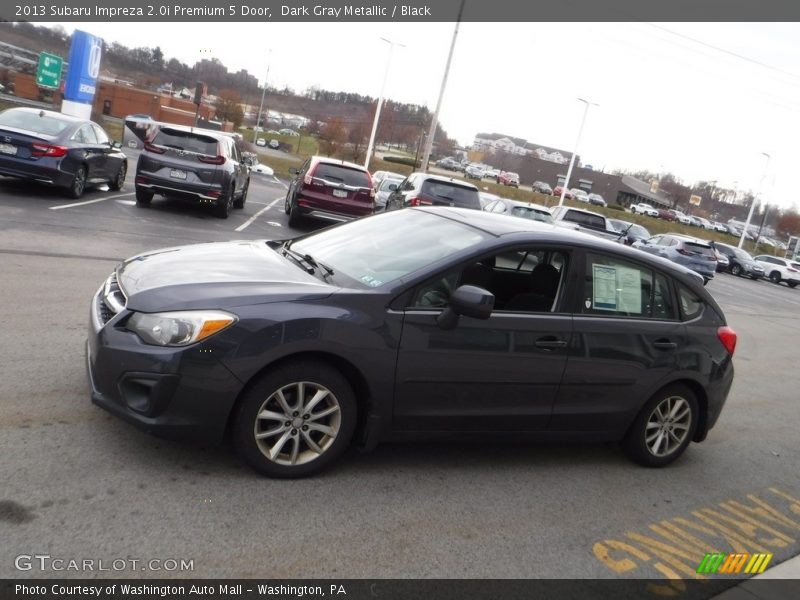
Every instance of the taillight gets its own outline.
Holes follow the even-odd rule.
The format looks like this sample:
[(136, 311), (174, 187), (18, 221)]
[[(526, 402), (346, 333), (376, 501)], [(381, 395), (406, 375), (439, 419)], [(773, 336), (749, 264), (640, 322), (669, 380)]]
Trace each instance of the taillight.
[(313, 183), (314, 175), (315, 172), (317, 167), (316, 168), (316, 164), (313, 168), (308, 171), (304, 177), (304, 184), (306, 185), (310, 185)]
[(44, 157), (44, 156), (57, 158), (65, 156), (68, 150), (66, 147), (62, 146), (37, 143), (32, 143), (33, 148), (31, 155), (35, 157)]
[(737, 335), (733, 329), (727, 326), (718, 327), (717, 335), (724, 347), (731, 356), (733, 355), (736, 347), (737, 339)]
[(420, 206), (420, 198), (418, 197), (413, 197), (409, 199), (409, 206)]
[(787, 270), (790, 272), (794, 273), (798, 272), (798, 270), (791, 267), (787, 267)]
[(155, 145), (150, 142), (144, 142), (144, 149), (149, 152), (152, 152), (158, 154), (163, 154), (166, 152), (166, 148), (163, 148)]
[(202, 155), (198, 155), (198, 160), (204, 163), (212, 164), (217, 165), (222, 165), (225, 161), (225, 157), (221, 155), (215, 156)]

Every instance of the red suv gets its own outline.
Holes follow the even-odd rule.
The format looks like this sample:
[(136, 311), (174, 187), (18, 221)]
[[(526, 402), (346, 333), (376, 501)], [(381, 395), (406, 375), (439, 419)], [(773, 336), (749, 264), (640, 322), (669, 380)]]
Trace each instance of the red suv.
[(501, 171), (497, 178), (497, 183), (499, 184), (508, 186), (519, 187), (519, 174), (512, 172)]
[(363, 166), (331, 158), (314, 156), (306, 160), (300, 169), (288, 169), (295, 177), (289, 187), (285, 202), (285, 211), (289, 218), (289, 226), (294, 227), (305, 216), (340, 222), (371, 214), (374, 210), (374, 192), (370, 174)]

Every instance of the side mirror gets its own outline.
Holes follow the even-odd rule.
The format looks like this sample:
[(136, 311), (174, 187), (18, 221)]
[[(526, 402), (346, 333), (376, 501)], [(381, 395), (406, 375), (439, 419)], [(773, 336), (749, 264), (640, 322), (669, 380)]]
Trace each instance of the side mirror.
[(389, 187), (389, 191), (394, 191), (398, 189), (398, 188), (397, 184), (389, 184), (388, 189)]
[(115, 149), (121, 149), (122, 147), (122, 143), (117, 141), (111, 141), (111, 147)]
[(462, 285), (453, 292), (449, 299), (449, 306), (442, 311), (436, 318), (437, 325), (442, 329), (447, 330), (454, 328), (458, 321), (460, 315), (485, 320), (491, 316), (495, 299), (494, 295), (486, 290), (475, 286), (467, 285)]

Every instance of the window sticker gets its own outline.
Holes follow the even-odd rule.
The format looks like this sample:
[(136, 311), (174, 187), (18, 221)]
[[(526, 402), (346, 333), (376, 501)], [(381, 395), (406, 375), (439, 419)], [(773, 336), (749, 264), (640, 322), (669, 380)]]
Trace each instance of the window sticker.
[(360, 278), (362, 282), (371, 287), (377, 287), (382, 286), (384, 282), (373, 277), (369, 275), (365, 275)]
[(600, 265), (592, 265), (593, 271), (593, 308), (597, 310), (617, 311), (617, 296), (616, 292), (617, 282), (617, 270), (615, 267)]
[(631, 314), (642, 314), (642, 297), (641, 274), (640, 269), (619, 266), (617, 267), (618, 301), (619, 310)]

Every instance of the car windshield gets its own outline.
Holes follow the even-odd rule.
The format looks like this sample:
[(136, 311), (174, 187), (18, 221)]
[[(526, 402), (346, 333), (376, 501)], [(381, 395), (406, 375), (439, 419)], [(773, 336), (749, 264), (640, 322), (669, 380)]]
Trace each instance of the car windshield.
[(467, 188), (457, 184), (446, 181), (428, 180), (423, 183), (421, 190), (423, 194), (434, 197), (452, 201), (455, 206), (468, 207), (478, 206), (479, 202), (476, 189)]
[(548, 223), (553, 223), (553, 218), (551, 214), (547, 212), (535, 209), (535, 208), (520, 206), (513, 206), (511, 213), (515, 216)]
[(318, 262), (332, 268), (335, 277), (344, 275), (363, 287), (376, 288), (405, 277), (426, 266), (491, 238), (491, 234), (464, 224), (421, 211), (407, 209), (377, 215), (340, 226), (327, 229), (303, 238), (292, 244), (291, 249), (301, 254), (312, 256)]
[(12, 127), (18, 129), (49, 136), (57, 136), (65, 130), (71, 123), (43, 113), (15, 110), (11, 109), (0, 113), (0, 126)]

